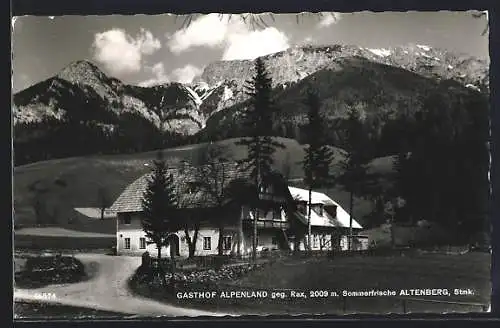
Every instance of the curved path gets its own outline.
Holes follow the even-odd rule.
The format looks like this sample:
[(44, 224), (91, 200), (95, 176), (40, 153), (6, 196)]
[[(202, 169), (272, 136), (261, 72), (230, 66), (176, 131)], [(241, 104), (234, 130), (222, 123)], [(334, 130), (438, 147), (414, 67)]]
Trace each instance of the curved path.
[[(99, 254), (80, 254), (75, 255), (90, 272), (95, 267), (96, 272), (91, 272), (92, 278), (87, 281), (71, 284), (52, 285), (34, 289), (24, 289), (14, 288), (14, 299), (32, 301), (34, 300), (71, 306), (91, 308), (101, 310), (141, 316), (224, 316), (230, 314), (208, 312), (199, 310), (176, 307), (132, 294), (128, 288), (128, 280), (139, 266), (141, 261), (141, 257), (111, 256)], [(55, 298), (41, 300), (40, 296), (45, 293), (55, 294)]]

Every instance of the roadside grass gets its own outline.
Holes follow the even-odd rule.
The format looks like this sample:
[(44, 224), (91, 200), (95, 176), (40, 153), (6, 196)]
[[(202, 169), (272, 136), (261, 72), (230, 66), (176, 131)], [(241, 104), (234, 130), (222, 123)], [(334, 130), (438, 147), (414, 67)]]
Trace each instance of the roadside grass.
[(20, 302), (16, 301), (14, 304), (14, 319), (64, 319), (68, 320), (83, 319), (110, 319), (114, 318), (118, 319), (122, 319), (127, 315), (112, 312), (86, 308), (75, 307), (56, 304), (51, 304), (39, 302)]
[[(197, 307), (211, 310), (250, 315), (255, 314), (333, 314), (366, 313), (370, 314), (407, 313), (482, 312), (481, 304), (489, 304), (491, 291), (490, 278), (490, 254), (474, 252), (462, 255), (424, 254), (401, 256), (363, 256), (303, 258), (290, 258), (265, 265), (260, 269), (251, 272), (247, 275), (234, 281), (198, 284), (181, 287), (177, 290), (183, 292), (196, 291), (200, 292), (215, 291), (218, 295), (223, 291), (249, 291), (266, 290), (269, 296), (265, 298), (201, 298), (179, 299), (172, 292), (140, 286), (132, 287), (137, 294), (180, 306)], [(393, 290), (399, 296), (400, 289), (449, 289), (449, 296), (353, 297), (341, 297), (343, 291), (368, 291), (373, 290)], [(330, 297), (302, 298), (289, 298), (291, 290), (299, 292), (326, 291)], [(454, 289), (472, 289), (473, 295), (454, 295)], [(287, 294), (286, 298), (271, 298), (271, 292), (281, 292)], [(332, 297), (330, 292), (336, 292), (339, 297)]]

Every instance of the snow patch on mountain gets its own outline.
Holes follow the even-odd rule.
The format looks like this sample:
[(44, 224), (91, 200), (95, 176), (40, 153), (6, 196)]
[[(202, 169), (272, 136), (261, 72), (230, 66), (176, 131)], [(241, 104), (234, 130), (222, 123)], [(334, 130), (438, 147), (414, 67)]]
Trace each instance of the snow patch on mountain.
[(430, 51), (430, 47), (426, 45), (421, 45), (417, 44), (416, 46), (421, 49), (425, 51)]
[(480, 88), (472, 84), (466, 84), (465, 86), (468, 88), (478, 91), (480, 91)]
[(223, 91), (222, 101), (227, 101), (231, 99), (234, 95), (232, 90), (227, 86), (224, 86), (224, 93)]
[(194, 87), (196, 90), (205, 91), (205, 92), (211, 89), (211, 87), (204, 81), (199, 81)]
[(195, 103), (198, 109), (203, 102), (203, 101), (200, 97), (193, 89), (186, 85), (184, 87), (191, 97), (191, 98)]
[(201, 100), (204, 101), (216, 90), (216, 88), (212, 88), (208, 90), (201, 96)]
[(381, 57), (385, 57), (390, 56), (392, 52), (388, 49), (381, 48), (379, 49), (367, 49), (371, 52), (376, 55)]

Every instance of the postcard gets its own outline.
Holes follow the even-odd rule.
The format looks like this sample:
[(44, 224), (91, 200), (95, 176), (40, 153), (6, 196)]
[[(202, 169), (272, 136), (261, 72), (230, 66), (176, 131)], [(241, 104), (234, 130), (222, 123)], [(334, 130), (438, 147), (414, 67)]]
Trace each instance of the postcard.
[(232, 14), (68, 16), (21, 16), (12, 18), (12, 108), (14, 163), (13, 189), (14, 291), (14, 319), (51, 319), (281, 315), (312, 315), (450, 313), (480, 313), (490, 311), (491, 284), (490, 277), (491, 245), (489, 216), (489, 65), (487, 12), (349, 12)]

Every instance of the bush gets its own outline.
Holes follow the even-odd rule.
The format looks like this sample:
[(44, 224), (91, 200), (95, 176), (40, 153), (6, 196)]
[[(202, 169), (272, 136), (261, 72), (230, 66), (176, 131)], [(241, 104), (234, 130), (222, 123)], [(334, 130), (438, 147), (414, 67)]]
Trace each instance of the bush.
[[(198, 270), (189, 272), (179, 272), (174, 274), (174, 280), (179, 283), (184, 284), (202, 284), (213, 283), (223, 281), (233, 281), (240, 278), (251, 271), (255, 269), (255, 267), (251, 265), (240, 265), (228, 267), (229, 266), (222, 267), (218, 269)], [(172, 277), (172, 273), (166, 273), (166, 279), (168, 280)]]
[[(221, 282), (227, 282), (234, 281), (249, 273), (251, 271), (261, 267), (261, 265), (255, 266), (247, 264), (243, 265), (231, 266), (223, 266), (218, 269), (210, 269), (186, 271), (180, 271), (175, 273), (173, 278), (177, 287), (192, 285), (201, 285), (206, 286), (215, 284)], [(161, 281), (151, 271), (141, 267), (137, 270), (132, 282), (141, 284), (145, 284), (151, 289), (155, 289), (161, 286)], [(167, 271), (165, 277), (167, 281), (171, 281), (172, 273)]]
[(68, 283), (81, 281), (86, 276), (85, 267), (80, 261), (75, 258), (67, 256), (55, 255), (57, 256), (41, 256), (28, 258), (25, 265), (24, 270), (18, 273), (15, 278), (16, 283), (27, 287), (61, 283)]

